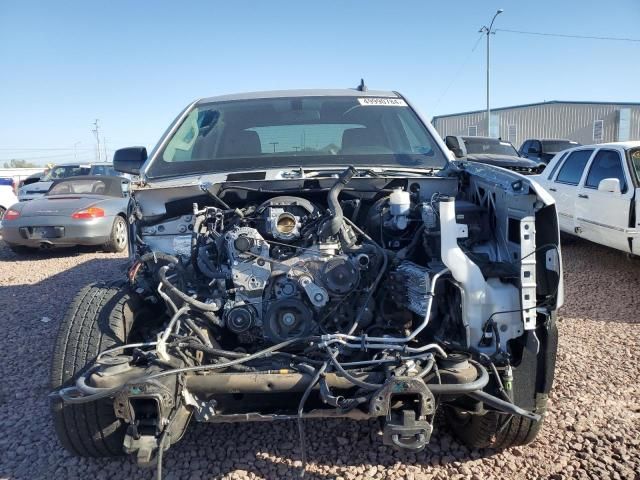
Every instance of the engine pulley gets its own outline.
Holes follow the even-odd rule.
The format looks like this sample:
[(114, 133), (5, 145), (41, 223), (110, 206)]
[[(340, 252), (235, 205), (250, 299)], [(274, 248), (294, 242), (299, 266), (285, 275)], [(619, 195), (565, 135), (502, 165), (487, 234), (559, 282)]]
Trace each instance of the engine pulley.
[(344, 258), (336, 258), (327, 262), (322, 271), (322, 282), (328, 291), (335, 295), (344, 295), (352, 291), (357, 285), (359, 281), (359, 275), (358, 270), (351, 261)]
[(263, 328), (265, 336), (273, 343), (278, 343), (293, 338), (300, 338), (310, 335), (314, 325), (312, 311), (300, 299), (292, 298), (275, 301), (267, 311), (263, 323)]
[(252, 328), (255, 323), (255, 312), (251, 306), (237, 306), (228, 311), (226, 318), (226, 325), (228, 329), (237, 334), (245, 332)]

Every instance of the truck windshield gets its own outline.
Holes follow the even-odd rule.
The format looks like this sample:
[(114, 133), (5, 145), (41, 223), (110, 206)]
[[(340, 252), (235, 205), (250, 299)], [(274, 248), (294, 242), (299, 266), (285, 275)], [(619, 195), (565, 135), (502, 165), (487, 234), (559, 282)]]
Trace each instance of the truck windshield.
[(554, 154), (567, 149), (575, 147), (579, 145), (577, 142), (565, 141), (557, 141), (543, 141), (543, 149), (545, 153)]
[(78, 165), (65, 165), (63, 166), (55, 166), (48, 171), (41, 179), (41, 181), (51, 181), (59, 179), (88, 174), (89, 172), (89, 168)]
[(146, 173), (149, 178), (190, 174), (289, 167), (314, 167), (350, 165), (439, 169), (446, 165), (447, 159), (428, 131), (410, 107), (400, 98), (346, 97), (333, 97), (323, 96), (241, 100), (196, 105), (186, 115), (177, 129), (155, 156)]
[(501, 155), (520, 156), (511, 143), (502, 141), (498, 139), (465, 137), (464, 140), (465, 146), (468, 154), (486, 154)]

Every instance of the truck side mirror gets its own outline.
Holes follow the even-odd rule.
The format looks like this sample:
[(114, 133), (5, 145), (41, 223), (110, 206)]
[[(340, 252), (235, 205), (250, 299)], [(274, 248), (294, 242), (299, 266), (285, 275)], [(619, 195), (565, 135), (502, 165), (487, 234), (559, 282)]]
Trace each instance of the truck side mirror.
[(456, 158), (464, 158), (465, 156), (465, 155), (461, 148), (455, 148), (451, 149), (454, 154)]
[(528, 154), (532, 154), (536, 155), (540, 153), (540, 152), (537, 148), (533, 147), (529, 147), (527, 152)]
[(621, 192), (620, 180), (617, 178), (605, 178), (600, 181), (598, 185), (598, 191), (607, 192), (609, 193), (620, 194)]
[(147, 159), (147, 151), (145, 147), (130, 147), (121, 149), (115, 151), (113, 161), (114, 169), (119, 172), (137, 175), (140, 173), (140, 169)]
[(464, 151), (460, 146), (458, 140), (455, 136), (447, 136), (445, 140), (446, 145), (453, 153), (456, 158), (463, 158), (466, 156)]

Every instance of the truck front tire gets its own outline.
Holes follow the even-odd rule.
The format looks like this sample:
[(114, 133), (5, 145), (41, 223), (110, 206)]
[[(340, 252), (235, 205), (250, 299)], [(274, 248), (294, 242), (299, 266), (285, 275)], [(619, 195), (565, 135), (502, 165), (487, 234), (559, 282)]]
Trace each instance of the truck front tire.
[[(555, 372), (556, 355), (558, 342), (558, 333), (555, 312), (534, 331), (529, 331), (521, 340), (518, 364), (513, 367), (513, 398), (516, 405), (543, 416), (538, 422), (525, 417), (489, 411), (482, 415), (456, 407), (448, 407), (445, 411), (447, 422), (455, 435), (466, 445), (471, 448), (483, 448), (504, 449), (530, 443), (535, 439), (542, 426), (546, 412), (549, 393), (551, 389)], [(494, 395), (498, 392), (488, 391)]]
[[(137, 312), (141, 311), (141, 299), (121, 283), (115, 284), (96, 283), (85, 287), (75, 298), (68, 310), (59, 328), (51, 368), (51, 385), (54, 390), (73, 385), (77, 377), (96, 357), (99, 352), (127, 343)], [(112, 400), (108, 398), (82, 404), (64, 404), (60, 398), (53, 398), (51, 405), (51, 411), (56, 432), (63, 446), (69, 451), (78, 456), (95, 457), (109, 457), (123, 455), (122, 447), (126, 426), (122, 421), (115, 416)]]
[[(535, 421), (525, 417), (491, 412), (481, 415), (466, 414), (449, 408), (446, 413), (448, 423), (456, 436), (466, 445), (470, 448), (490, 448), (499, 450), (531, 443), (535, 438), (540, 430), (544, 420)], [(539, 399), (539, 406), (535, 412), (542, 415), (546, 412), (547, 395)]]

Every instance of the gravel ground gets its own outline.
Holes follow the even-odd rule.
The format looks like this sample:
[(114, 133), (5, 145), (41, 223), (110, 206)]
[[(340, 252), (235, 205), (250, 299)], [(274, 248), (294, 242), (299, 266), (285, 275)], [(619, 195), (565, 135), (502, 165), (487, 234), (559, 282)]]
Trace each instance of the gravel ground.
[[(559, 323), (561, 337), (556, 378), (547, 421), (535, 444), (502, 452), (466, 449), (454, 440), (444, 425), (438, 425), (428, 449), (420, 454), (398, 452), (381, 445), (373, 424), (348, 421), (307, 421), (309, 463), (307, 479), (357, 479), (536, 478), (640, 479), (640, 261), (629, 261), (622, 253), (579, 241), (564, 248), (566, 300)], [(70, 456), (57, 442), (48, 413), (48, 370), (57, 326), (77, 290), (86, 283), (123, 274), (124, 258), (85, 249), (43, 253), (17, 258), (0, 241), (0, 327), (5, 334), (0, 343), (0, 479), (82, 478), (103, 479), (151, 479), (152, 471), (139, 469), (130, 458), (110, 460), (81, 459)], [(182, 442), (170, 450), (165, 458), (165, 479), (268, 479), (297, 478), (300, 465), (296, 427), (293, 421), (273, 424), (193, 425)]]

